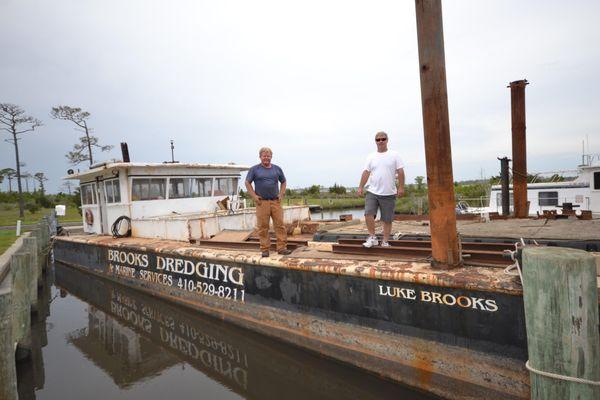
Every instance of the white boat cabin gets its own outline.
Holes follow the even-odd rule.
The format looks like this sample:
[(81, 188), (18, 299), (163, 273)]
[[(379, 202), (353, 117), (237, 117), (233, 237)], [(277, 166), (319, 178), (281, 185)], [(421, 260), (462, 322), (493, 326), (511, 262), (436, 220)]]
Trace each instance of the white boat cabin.
[[(223, 230), (251, 230), (256, 226), (255, 209), (246, 209), (239, 197), (241, 173), (250, 167), (233, 164), (155, 163), (109, 162), (94, 166), (90, 170), (69, 175), (64, 179), (76, 179), (80, 181), (81, 203), (84, 232), (92, 234), (111, 235), (118, 227), (115, 221), (123, 216), (130, 218), (131, 235), (135, 237), (158, 238), (193, 242), (203, 239), (208, 239)], [(288, 223), (309, 218), (308, 206), (289, 206), (284, 208), (284, 222)]]
[(134, 220), (167, 215), (177, 215), (193, 213), (211, 213), (219, 210), (218, 201), (229, 197), (230, 207), (237, 207), (240, 173), (249, 169), (245, 166), (222, 164), (146, 163), (133, 163), (116, 162), (102, 164), (87, 171), (70, 175), (64, 179), (76, 179), (80, 181), (81, 204), (85, 233), (109, 234), (111, 225), (121, 216), (126, 216)]
[[(529, 202), (529, 215), (535, 215), (538, 213), (542, 214), (543, 210), (561, 210), (563, 203), (571, 203), (575, 211), (580, 210), (591, 210), (593, 214), (600, 214), (600, 165), (592, 163), (591, 161), (585, 165), (579, 165), (577, 178), (571, 181), (535, 183), (529, 183), (527, 186), (527, 198)], [(489, 212), (502, 212), (501, 185), (493, 185), (491, 189)], [(510, 210), (513, 211), (513, 198), (512, 185), (509, 186), (510, 198)]]

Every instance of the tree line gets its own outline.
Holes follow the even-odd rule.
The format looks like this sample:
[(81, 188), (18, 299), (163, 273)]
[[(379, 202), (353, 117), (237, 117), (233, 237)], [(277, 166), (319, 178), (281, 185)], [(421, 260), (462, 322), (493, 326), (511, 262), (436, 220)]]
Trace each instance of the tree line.
[[(22, 178), (26, 178), (26, 185), (30, 177), (38, 182), (42, 198), (45, 192), (44, 182), (48, 180), (43, 172), (38, 172), (34, 174), (24, 173), (21, 168), (26, 165), (21, 159), (19, 143), (23, 135), (32, 133), (45, 125), (41, 120), (27, 114), (23, 108), (17, 105), (9, 103), (0, 103), (0, 130), (8, 134), (8, 138), (4, 141), (13, 145), (15, 157), (15, 168), (8, 167), (0, 169), (0, 184), (8, 178), (9, 192), (12, 192), (12, 180), (16, 180), (17, 191), (18, 195), (17, 201), (19, 206), (19, 216), (24, 218), (25, 200)], [(75, 165), (88, 161), (91, 167), (94, 162), (94, 150), (109, 151), (113, 146), (100, 144), (98, 137), (92, 135), (93, 130), (87, 123), (92, 114), (77, 107), (59, 105), (50, 109), (50, 118), (66, 121), (74, 126), (75, 130), (83, 134), (73, 146), (73, 149), (65, 154), (69, 164)], [(71, 193), (71, 185), (67, 190)]]

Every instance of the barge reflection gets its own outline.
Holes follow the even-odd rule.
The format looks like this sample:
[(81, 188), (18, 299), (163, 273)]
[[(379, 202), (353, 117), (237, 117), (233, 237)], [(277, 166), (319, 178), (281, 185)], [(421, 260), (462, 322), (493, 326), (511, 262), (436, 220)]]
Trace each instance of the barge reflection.
[(195, 311), (174, 305), (108, 281), (91, 276), (60, 264), (55, 264), (56, 286), (89, 304), (87, 325), (69, 333), (67, 340), (110, 376), (118, 387), (126, 388), (142, 380), (147, 380), (180, 363), (187, 364), (245, 398), (258, 399), (341, 399), (431, 399), (436, 398), (377, 378), (354, 368), (337, 363), (254, 333), (199, 314)]

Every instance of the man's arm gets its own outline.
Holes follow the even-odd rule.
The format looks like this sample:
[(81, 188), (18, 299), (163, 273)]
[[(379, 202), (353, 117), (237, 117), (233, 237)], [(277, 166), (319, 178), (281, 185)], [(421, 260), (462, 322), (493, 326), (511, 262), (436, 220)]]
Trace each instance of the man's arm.
[(249, 195), (257, 204), (260, 199), (260, 197), (255, 193), (254, 188), (253, 188), (251, 183), (247, 181), (245, 181), (245, 186)]
[(283, 201), (285, 195), (286, 189), (286, 182), (288, 181), (284, 181), (283, 183), (282, 181), (280, 188), (278, 198), (281, 201)]
[(358, 193), (359, 196), (362, 196), (363, 194), (364, 187), (366, 184), (370, 175), (370, 172), (366, 170), (364, 170), (362, 174), (361, 179), (359, 184)]
[(398, 181), (397, 196), (401, 198), (404, 194), (405, 176), (403, 168), (397, 169)]

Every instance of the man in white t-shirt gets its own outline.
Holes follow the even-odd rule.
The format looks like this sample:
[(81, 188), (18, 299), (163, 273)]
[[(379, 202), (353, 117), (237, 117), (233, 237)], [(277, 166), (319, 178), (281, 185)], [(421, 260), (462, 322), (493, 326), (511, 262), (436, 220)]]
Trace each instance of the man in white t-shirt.
[[(375, 234), (375, 218), (378, 208), (384, 225), (382, 247), (389, 247), (389, 241), (394, 213), (396, 196), (400, 197), (404, 196), (404, 177), (403, 162), (396, 151), (388, 150), (388, 135), (384, 132), (378, 132), (375, 137), (377, 152), (371, 153), (367, 158), (364, 170), (362, 174), (358, 190), (358, 194), (362, 196), (366, 186), (365, 211), (365, 218), (369, 234), (368, 239), (362, 245), (369, 248), (378, 245), (378, 240)], [(396, 176), (398, 184), (396, 187)]]

